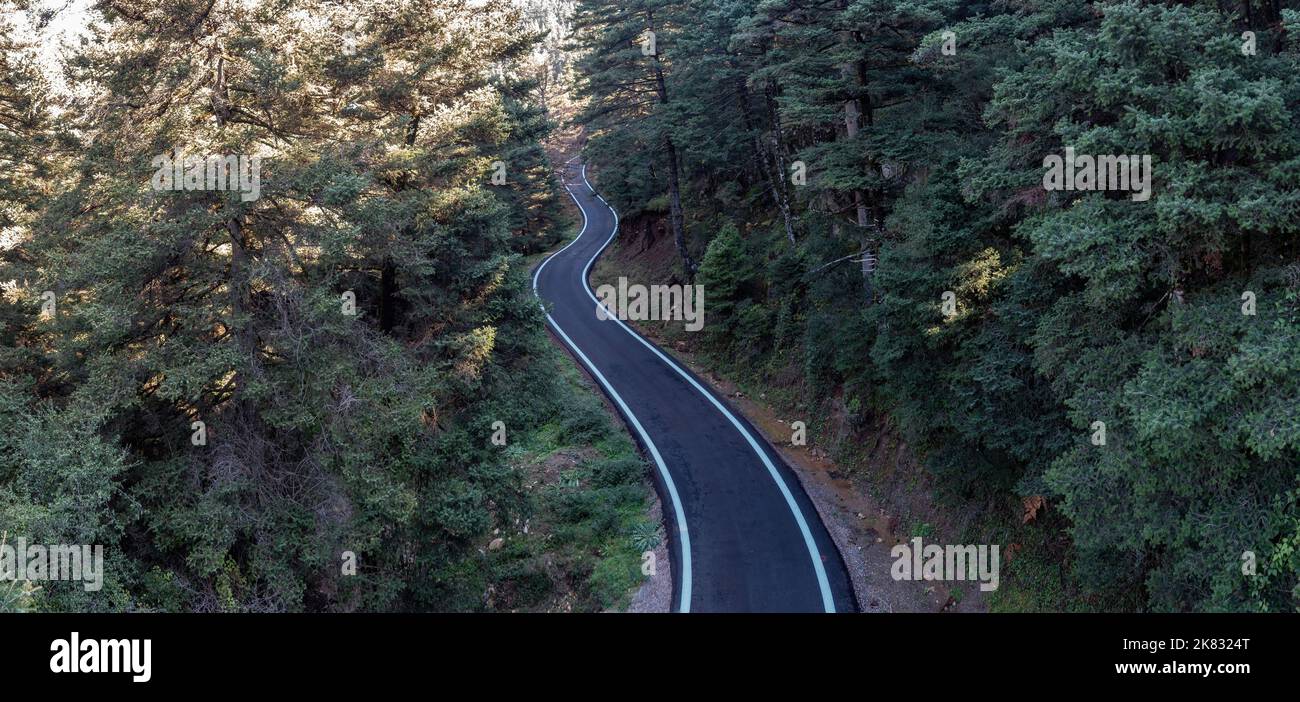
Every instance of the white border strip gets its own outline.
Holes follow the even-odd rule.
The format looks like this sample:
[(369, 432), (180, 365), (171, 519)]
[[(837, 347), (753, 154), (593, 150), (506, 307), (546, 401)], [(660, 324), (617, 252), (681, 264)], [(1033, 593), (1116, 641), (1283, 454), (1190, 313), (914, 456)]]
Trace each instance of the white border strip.
[[(588, 220), (586, 212), (570, 191), (568, 192), (582, 213), (584, 222), (582, 229), (574, 240), (545, 259), (536, 269), (533, 279), (533, 291), (548, 321), (616, 403), (638, 433), (650, 452), (668, 492), (676, 518), (680, 544), (681, 585), (678, 609), (680, 613), (689, 613), (692, 587), (692, 576), (689, 533), (680, 499), (674, 482), (655, 444), (630, 408), (594, 364), (573, 341), (550, 314), (546, 312), (537, 289), (538, 279), (542, 270), (551, 259), (577, 242), (587, 230)], [(585, 267), (581, 286), (587, 290)]]
[[(820, 589), (825, 613), (834, 613), (836, 609), (820, 552), (803, 515), (786, 483), (766, 453), (750, 433), (730, 411), (673, 360), (632, 330), (616, 317), (606, 316), (642, 344), (679, 374), (722, 413), (741, 434), (761, 460), (783, 496), (801, 532), (812, 561)], [(596, 259), (612, 241), (618, 231), (619, 221), (618, 212), (594, 190), (586, 176), (586, 164), (582, 165), (582, 177), (588, 188), (614, 215), (615, 224), (609, 238), (587, 263), (582, 275), (581, 285), (598, 308), (600, 304), (587, 284), (589, 270)], [(584, 222), (587, 215), (583, 210)]]

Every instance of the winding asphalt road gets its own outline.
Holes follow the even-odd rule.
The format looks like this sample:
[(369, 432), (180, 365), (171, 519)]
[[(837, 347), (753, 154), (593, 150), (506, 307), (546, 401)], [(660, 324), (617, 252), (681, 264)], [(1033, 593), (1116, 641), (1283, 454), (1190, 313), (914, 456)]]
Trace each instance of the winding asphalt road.
[[(585, 167), (571, 162), (565, 170), (565, 186), (584, 215), (584, 227), (575, 240), (543, 261), (534, 272), (533, 291), (544, 301), (548, 322), (554, 333), (602, 387), (655, 464), (656, 484), (664, 505), (674, 577), (674, 610), (682, 612), (848, 612), (856, 609), (852, 587), (841, 556), (795, 475), (756, 429), (701, 380), (617, 319), (599, 320), (587, 276), (595, 260), (618, 232), (618, 214), (597, 194), (585, 177)], [(707, 289), (703, 312), (708, 323)], [(628, 281), (647, 284), (665, 281)]]

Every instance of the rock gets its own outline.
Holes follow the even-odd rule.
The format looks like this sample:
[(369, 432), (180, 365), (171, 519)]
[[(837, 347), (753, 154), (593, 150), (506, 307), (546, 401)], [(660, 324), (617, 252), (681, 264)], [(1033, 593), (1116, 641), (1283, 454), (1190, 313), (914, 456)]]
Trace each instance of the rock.
[(500, 549), (504, 544), (504, 538), (498, 537), (492, 540), (489, 544), (488, 549), (491, 551)]

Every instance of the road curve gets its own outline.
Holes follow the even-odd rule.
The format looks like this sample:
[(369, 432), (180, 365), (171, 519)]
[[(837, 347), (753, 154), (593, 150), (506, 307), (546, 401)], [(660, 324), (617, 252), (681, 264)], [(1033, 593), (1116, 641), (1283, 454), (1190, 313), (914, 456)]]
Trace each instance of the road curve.
[[(681, 612), (850, 612), (856, 609), (852, 587), (841, 556), (795, 475), (756, 429), (701, 380), (617, 319), (599, 320), (588, 279), (591, 266), (618, 231), (617, 213), (595, 192), (586, 178), (584, 166), (571, 162), (565, 168), (565, 185), (584, 217), (583, 229), (575, 240), (543, 261), (534, 272), (533, 289), (547, 310), (547, 321), (553, 332), (601, 386), (654, 463), (656, 483), (664, 508), (674, 575), (673, 610)], [(708, 320), (707, 289), (704, 320)], [(647, 284), (665, 281), (628, 281)]]

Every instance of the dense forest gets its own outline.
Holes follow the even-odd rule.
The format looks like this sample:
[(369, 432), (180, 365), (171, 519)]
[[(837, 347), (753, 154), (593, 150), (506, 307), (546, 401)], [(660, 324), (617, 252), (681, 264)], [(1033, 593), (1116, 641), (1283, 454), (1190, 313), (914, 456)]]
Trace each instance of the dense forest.
[[(1300, 610), (1300, 5), (1292, 0), (1091, 2), (1080, 0), (89, 0), (52, 7), (37, 0), (0, 0), (0, 542), (105, 545), (103, 590), (68, 582), (0, 583), (0, 611), (595, 611), (623, 608), (646, 575), (642, 556), (662, 542), (646, 458), (548, 335), (529, 269), (583, 226), (556, 175), (560, 160), (582, 152), (593, 182), (622, 218), (621, 245), (671, 249), (671, 277), (705, 289), (705, 329), (683, 342), (715, 368), (793, 399), (817, 438), (847, 457), (884, 432), (906, 443), (938, 505), (978, 516), (962, 536), (1017, 546), (1005, 597), (994, 609), (1271, 612)], [(43, 32), (74, 5), (87, 7), (79, 40), (53, 48)]]
[[(1020, 520), (1022, 505), (1047, 507), (1032, 529), (1066, 584), (1052, 608), (1286, 611), (1300, 607), (1300, 13), (1289, 0), (1150, 2), (895, 0), (582, 0), (574, 24), (593, 179), (624, 217), (622, 239), (672, 241), (678, 278), (705, 286), (708, 321), (699, 344), (716, 364), (771, 384), (788, 378), (813, 417), (842, 416), (851, 431), (884, 423), (907, 439), (944, 499), (980, 507), (990, 524)], [(1149, 193), (1046, 188), (1047, 157), (1074, 153), (1149, 157)]]
[[(549, 25), (565, 22), (560, 5), (456, 0), (359, 1), (107, 0), (94, 4), (85, 38), (63, 50), (52, 73), (42, 69), (39, 30), (55, 16), (27, 2), (0, 2), (0, 242), (0, 530), (31, 542), (106, 545), (105, 583), (97, 593), (68, 582), (0, 591), (0, 608), (87, 611), (197, 611), (595, 609), (617, 605), (640, 578), (640, 551), (656, 539), (642, 460), (549, 343), (527, 281), (527, 258), (559, 242), (572, 225), (541, 141), (553, 126), (538, 102), (539, 85), (564, 73), (562, 61), (545, 53)], [(235, 154), (251, 188), (201, 188), (210, 154)], [(546, 485), (525, 467), (567, 447), (581, 448)]]

